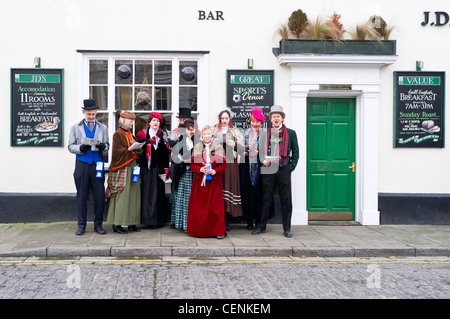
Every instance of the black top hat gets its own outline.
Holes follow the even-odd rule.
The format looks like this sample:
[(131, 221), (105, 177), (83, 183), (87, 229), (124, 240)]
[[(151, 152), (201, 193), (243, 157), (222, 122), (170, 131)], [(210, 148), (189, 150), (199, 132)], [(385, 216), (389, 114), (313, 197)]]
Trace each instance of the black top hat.
[(85, 110), (89, 110), (98, 109), (98, 105), (97, 107), (96, 102), (94, 99), (86, 99), (82, 102), (84, 102), (84, 106), (83, 109)]
[(181, 118), (192, 118), (191, 113), (191, 109), (189, 108), (180, 108), (179, 111), (179, 115), (176, 117)]

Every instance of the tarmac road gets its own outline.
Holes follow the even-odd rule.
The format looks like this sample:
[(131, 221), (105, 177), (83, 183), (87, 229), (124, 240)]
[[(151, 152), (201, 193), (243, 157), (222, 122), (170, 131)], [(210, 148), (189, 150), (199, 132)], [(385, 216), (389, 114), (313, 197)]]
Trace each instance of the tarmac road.
[[(0, 299), (140, 299), (175, 300), (175, 304), (170, 306), (170, 313), (185, 311), (207, 311), (208, 308), (189, 308), (194, 299), (199, 303), (199, 299), (232, 299), (239, 303), (246, 299), (251, 305), (252, 300), (258, 300), (259, 308), (247, 306), (246, 311), (268, 311), (274, 313), (276, 309), (274, 305), (270, 308), (271, 300), (290, 299), (425, 299), (450, 299), (450, 257), (359, 258), (351, 257), (341, 258), (263, 257), (223, 257), (211, 258), (165, 257), (153, 259), (123, 259), (112, 257), (82, 257), (62, 259), (31, 257), (0, 257)], [(237, 310), (228, 304), (216, 307), (214, 311), (223, 313)]]

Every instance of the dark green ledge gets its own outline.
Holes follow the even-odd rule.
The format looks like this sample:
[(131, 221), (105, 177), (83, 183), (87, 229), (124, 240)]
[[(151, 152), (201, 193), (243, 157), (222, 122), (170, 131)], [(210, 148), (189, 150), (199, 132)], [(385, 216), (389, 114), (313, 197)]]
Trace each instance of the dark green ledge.
[(320, 40), (298, 39), (284, 39), (280, 41), (280, 54), (325, 54), (329, 55), (333, 54), (356, 55), (396, 55), (396, 40), (391, 40), (378, 41), (370, 40), (344, 40), (340, 41), (330, 40)]

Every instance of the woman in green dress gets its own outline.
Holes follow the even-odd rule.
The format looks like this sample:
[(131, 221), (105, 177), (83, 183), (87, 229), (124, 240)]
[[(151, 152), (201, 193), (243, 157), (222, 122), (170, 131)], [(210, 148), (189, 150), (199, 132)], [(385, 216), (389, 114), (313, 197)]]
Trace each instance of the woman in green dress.
[[(120, 111), (119, 128), (113, 135), (112, 154), (112, 159), (109, 167), (108, 184), (105, 195), (109, 200), (109, 205), (107, 223), (112, 225), (113, 231), (122, 234), (128, 233), (123, 227), (128, 227), (128, 231), (135, 231), (139, 232), (141, 230), (135, 226), (140, 223), (140, 205), (141, 201), (140, 180), (133, 181), (134, 170), (137, 165), (137, 151), (129, 151), (129, 147), (136, 141), (131, 132), (136, 117), (133, 113), (126, 111)], [(140, 173), (136, 172), (137, 176)]]

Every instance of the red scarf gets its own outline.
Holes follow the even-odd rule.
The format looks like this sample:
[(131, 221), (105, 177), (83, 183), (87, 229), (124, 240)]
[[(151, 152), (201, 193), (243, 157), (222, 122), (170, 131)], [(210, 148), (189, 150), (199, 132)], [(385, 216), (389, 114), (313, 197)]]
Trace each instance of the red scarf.
[(140, 140), (145, 140), (149, 142), (146, 147), (146, 148), (145, 152), (149, 170), (150, 169), (151, 161), (151, 157), (152, 147), (157, 141), (156, 137), (158, 137), (160, 140), (163, 139), (163, 133), (161, 129), (159, 128), (155, 136), (150, 137), (149, 134), (150, 131), (148, 127), (147, 128), (143, 130), (138, 133), (138, 136)]
[[(279, 141), (278, 154), (273, 154), (275, 156), (280, 156), (280, 162), (283, 162), (282, 167), (284, 163), (284, 162), (288, 160), (288, 153), (289, 135), (287, 131), (286, 125), (283, 124), (281, 130), (280, 129), (278, 135)], [(274, 132), (279, 131), (271, 125), (270, 125), (267, 131), (266, 148), (266, 155), (272, 155), (270, 152), (271, 145), (272, 131)]]

